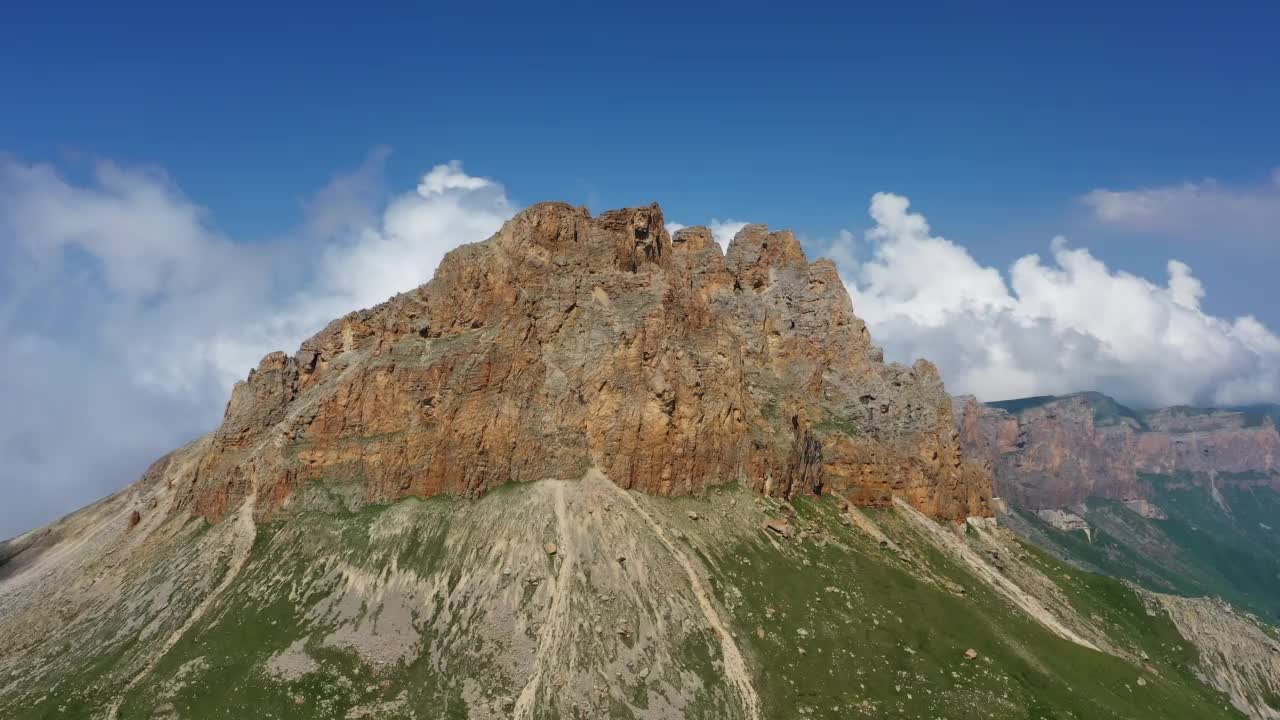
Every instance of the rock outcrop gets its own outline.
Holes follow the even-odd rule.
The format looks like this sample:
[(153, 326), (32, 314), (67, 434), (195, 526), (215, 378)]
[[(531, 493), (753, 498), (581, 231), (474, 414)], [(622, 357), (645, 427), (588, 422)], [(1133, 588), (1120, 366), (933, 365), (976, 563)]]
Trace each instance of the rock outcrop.
[(1031, 398), (983, 405), (968, 397), (958, 409), (956, 423), (966, 455), (993, 470), (997, 494), (1017, 506), (1032, 509), (1071, 507), (1093, 496), (1127, 502), (1139, 514), (1158, 518), (1160, 509), (1150, 504), (1144, 475), (1168, 475), (1185, 482), (1266, 484), (1280, 490), (1280, 435), (1269, 413), (1182, 407), (1136, 412), (1097, 392), (1067, 396)]
[(1208, 598), (1188, 598), (1152, 593), (1143, 593), (1149, 609), (1167, 613), (1181, 635), (1196, 648), (1198, 656), (1195, 671), (1204, 681), (1224, 694), (1235, 708), (1249, 717), (1264, 720), (1280, 720), (1280, 708), (1276, 707), (1275, 698), (1280, 695), (1280, 644), (1274, 638), (1274, 630), (1252, 615), (1237, 610), (1220, 599)]
[(622, 487), (662, 495), (692, 494), (712, 485), (741, 481), (768, 495), (838, 492), (857, 504), (889, 506), (896, 496), (941, 519), (989, 514), (990, 476), (962, 458), (949, 398), (934, 366), (923, 360), (910, 367), (884, 364), (830, 260), (808, 262), (793, 233), (748, 225), (723, 252), (706, 228), (690, 228), (669, 236), (657, 205), (605, 212), (597, 217), (563, 203), (542, 203), (519, 213), (491, 239), (450, 251), (430, 282), (374, 308), (348, 314), (305, 342), (293, 356), (273, 352), (234, 389), (223, 424), (204, 446), (179, 507), (217, 522), (252, 492), (259, 515), (270, 516), (323, 490), (358, 504), (445, 493), (478, 495), (506, 482), (580, 478), (593, 467)]
[(1083, 531), (1086, 536), (1092, 540), (1092, 530), (1085, 519), (1078, 514), (1070, 510), (1056, 509), (1043, 509), (1038, 511), (1037, 515), (1050, 525), (1064, 532)]

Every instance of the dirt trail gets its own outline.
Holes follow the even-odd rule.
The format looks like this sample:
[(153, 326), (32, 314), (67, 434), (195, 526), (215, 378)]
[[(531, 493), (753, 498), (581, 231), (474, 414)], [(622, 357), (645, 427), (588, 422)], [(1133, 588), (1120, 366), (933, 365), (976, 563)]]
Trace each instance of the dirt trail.
[(573, 543), (573, 534), (567, 531), (568, 522), (563, 482), (556, 482), (554, 489), (554, 508), (557, 525), (558, 548), (556, 552), (559, 566), (547, 619), (540, 634), (534, 670), (519, 695), (512, 716), (517, 719), (533, 717), (538, 690), (549, 666), (559, 666), (558, 648), (570, 629), (571, 621), (568, 611), (573, 573), (577, 550)]
[(144, 667), (137, 672), (113, 700), (105, 716), (107, 720), (116, 720), (120, 706), (128, 692), (133, 689), (155, 669), (159, 662), (181, 639), (192, 628), (200, 621), (220, 596), (232, 585), (247, 562), (256, 536), (256, 527), (254, 516), (256, 492), (248, 497), (239, 509), (232, 528), (232, 542), (231, 555), (227, 569), (217, 587), (202, 599), (180, 627), (168, 636)]
[(660, 541), (684, 569), (703, 615), (719, 641), (726, 676), (741, 698), (747, 717), (756, 720), (760, 719), (759, 698), (751, 682), (749, 673), (744, 659), (725, 624), (720, 617), (699, 573), (685, 554), (670, 541), (664, 530), (640, 504), (633, 494), (610, 482), (596, 471), (591, 472), (610, 485), (651, 528)]

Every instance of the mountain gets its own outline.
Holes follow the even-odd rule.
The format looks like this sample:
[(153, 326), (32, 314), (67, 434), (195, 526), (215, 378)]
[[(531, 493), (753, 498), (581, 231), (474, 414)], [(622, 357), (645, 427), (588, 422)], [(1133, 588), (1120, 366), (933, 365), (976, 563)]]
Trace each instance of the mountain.
[(1157, 590), (1196, 595), (1218, 595), (1272, 618), (1280, 617), (1280, 535), (1272, 528), (1280, 525), (1280, 440), (1273, 406), (1221, 409), (1182, 406), (1146, 411), (1132, 410), (1097, 392), (1060, 397), (1038, 397), (981, 405), (969, 398), (958, 411), (958, 428), (967, 455), (993, 469), (996, 492), (1013, 510), (1005, 520), (1028, 537), (1088, 567), (1142, 583)]
[(592, 219), (584, 209), (548, 202), (521, 213), (489, 241), (459, 248), (444, 258), (433, 281), (373, 309), (347, 315), (304, 343), (295, 356), (273, 353), (233, 391), (223, 425), (200, 446), (168, 462), (193, 466), (179, 478), (178, 507), (216, 522), (251, 497), (259, 520), (289, 508), (319, 484), (336, 484), (358, 504), (450, 492), (476, 496), (507, 482), (580, 477), (593, 466), (623, 487), (661, 495), (684, 495), (738, 480), (765, 494), (786, 498), (823, 489), (854, 497), (859, 504), (887, 505), (896, 494), (930, 514), (952, 519), (988, 514), (989, 479), (979, 468), (961, 460), (949, 403), (936, 369), (926, 361), (909, 368), (883, 364), (830, 261), (807, 262), (793, 234), (749, 225), (723, 253), (705, 230), (684, 231), (669, 239), (657, 206), (608, 212)]
[(1102, 394), (1090, 392), (1061, 397), (1046, 396), (984, 404), (968, 399), (960, 413), (959, 429), (966, 454), (987, 464), (995, 472), (997, 492), (1016, 506), (1031, 508), (1063, 508), (1096, 497), (1123, 501), (1154, 500), (1152, 485), (1143, 478), (1157, 476), (1192, 478), (1206, 483), (1206, 487), (1220, 490), (1224, 485), (1280, 488), (1280, 438), (1272, 412), (1261, 406), (1244, 411), (1181, 406), (1140, 412), (1131, 409)]
[(272, 353), (234, 389), (220, 428), (157, 461), (135, 484), (60, 521), (0, 544), (0, 716), (7, 718), (846, 718), (850, 717), (1049, 718), (1276, 717), (1275, 630), (1227, 605), (1144, 590), (1079, 568), (1033, 546), (993, 519), (991, 474), (963, 456), (952, 403), (932, 364), (885, 365), (829, 261), (808, 262), (793, 234), (748, 225), (723, 252), (704, 227), (668, 234), (657, 205), (602, 213), (547, 202), (522, 211), (489, 240), (451, 251), (427, 285), (336, 321), (292, 354)]

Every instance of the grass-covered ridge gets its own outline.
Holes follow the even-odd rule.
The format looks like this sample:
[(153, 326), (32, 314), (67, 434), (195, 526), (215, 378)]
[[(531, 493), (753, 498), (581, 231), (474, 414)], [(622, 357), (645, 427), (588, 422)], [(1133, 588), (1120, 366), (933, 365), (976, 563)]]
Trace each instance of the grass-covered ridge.
[(1059, 396), (1048, 395), (989, 402), (985, 403), (989, 407), (1000, 409), (1015, 415), (1059, 401), (1080, 398), (1087, 402), (1093, 411), (1095, 424), (1102, 426), (1118, 424), (1126, 420), (1131, 421), (1141, 428), (1147, 428), (1147, 423), (1142, 414), (1101, 393), (1090, 391), (1076, 394)]
[[(788, 717), (788, 707), (811, 718), (884, 717), (1013, 718), (1165, 718), (1171, 705), (1188, 709), (1188, 717), (1233, 717), (1220, 699), (1183, 670), (1195, 654), (1166, 620), (1148, 617), (1137, 595), (1118, 581), (1082, 573), (1044, 555), (1031, 558), (1050, 577), (1063, 578), (1064, 592), (1085, 616), (1098, 615), (1117, 643), (1150, 657), (1150, 670), (1062, 639), (1007, 604), (1001, 597), (914, 532), (889, 510), (875, 515), (897, 548), (882, 548), (842, 521), (833, 501), (797, 502), (798, 524), (815, 529), (809, 537), (781, 551), (765, 537), (733, 545), (710, 555), (717, 589), (739, 624), (739, 633), (763, 666), (759, 676), (771, 717)], [(965, 659), (968, 649), (977, 651), (977, 659)]]
[(1012, 414), (1018, 414), (1027, 410), (1042, 406), (1060, 399), (1058, 396), (1050, 395), (1044, 395), (998, 401), (992, 401), (985, 403), (987, 406), (1004, 410)]
[[(1120, 582), (1084, 573), (1015, 541), (1006, 531), (970, 528), (966, 534), (896, 509), (849, 517), (833, 498), (799, 500), (791, 508), (731, 486), (691, 498), (660, 498), (623, 492), (600, 477), (581, 481), (511, 484), (475, 501), (442, 497), (350, 511), (337, 501), (257, 527), (250, 559), (210, 609), (121, 700), (118, 720), (149, 718), (743, 718), (1165, 718), (1172, 707), (1198, 718), (1240, 717), (1186, 671), (1196, 658), (1164, 617), (1149, 614), (1136, 594)], [(92, 661), (53, 685), (40, 703), (1, 706), (3, 718), (95, 717), (123, 684), (109, 653), (84, 652)], [(1106, 651), (1093, 650), (1061, 637), (1011, 603), (956, 552), (1042, 599), (1047, 612)], [(741, 658), (744, 678), (736, 678), (730, 651)], [(785, 522), (787, 534), (764, 528), (768, 520)], [(734, 682), (745, 679), (754, 701)]]

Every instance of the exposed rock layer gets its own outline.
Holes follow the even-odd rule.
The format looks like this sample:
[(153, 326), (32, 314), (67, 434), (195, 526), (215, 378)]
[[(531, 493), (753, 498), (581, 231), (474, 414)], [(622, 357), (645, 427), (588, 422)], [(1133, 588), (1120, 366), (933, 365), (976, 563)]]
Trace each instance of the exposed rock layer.
[[(1096, 392), (1055, 398), (1036, 398), (985, 405), (968, 398), (957, 414), (957, 426), (966, 455), (990, 468), (995, 476), (996, 494), (1019, 506), (1033, 509), (1070, 507), (1094, 496), (1125, 501), (1150, 501), (1142, 475), (1167, 475), (1202, 483), (1264, 483), (1280, 489), (1280, 436), (1271, 417), (1264, 413), (1177, 407), (1145, 412), (1135, 412)], [(1159, 514), (1158, 507), (1135, 503), (1134, 509), (1151, 517)]]
[(694, 494), (707, 486), (741, 480), (764, 493), (780, 496), (835, 491), (862, 505), (890, 505), (895, 495), (943, 519), (989, 514), (990, 475), (962, 459), (949, 399), (934, 366), (922, 360), (910, 368), (883, 363), (830, 260), (809, 263), (793, 233), (752, 225), (739, 232), (724, 254), (704, 227), (668, 235), (658, 206), (609, 211), (593, 219), (585, 209), (547, 202), (523, 211), (489, 240), (452, 250), (426, 285), (335, 321), (292, 356), (273, 352), (234, 390), (225, 418), (189, 480), (181, 507), (216, 521), (256, 489), (258, 514), (272, 515), (320, 485), (369, 503), (448, 492), (476, 495), (510, 481), (577, 478), (595, 467), (620, 486), (663, 495)]

